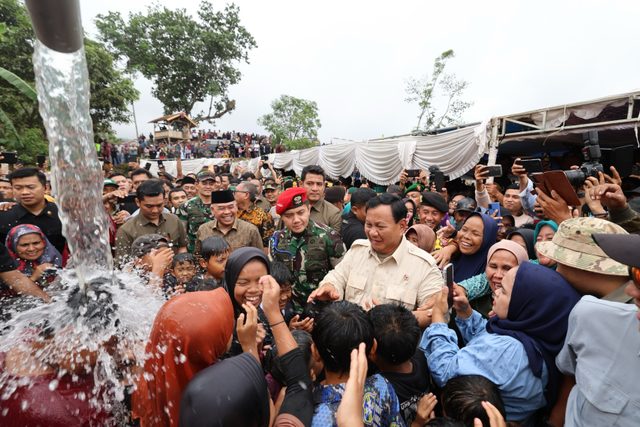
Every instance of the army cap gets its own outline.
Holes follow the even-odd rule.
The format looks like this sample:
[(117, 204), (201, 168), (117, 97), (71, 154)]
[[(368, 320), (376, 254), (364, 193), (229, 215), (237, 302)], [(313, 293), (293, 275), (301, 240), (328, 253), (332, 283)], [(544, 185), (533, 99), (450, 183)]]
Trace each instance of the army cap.
[(279, 187), (279, 185), (273, 181), (271, 180), (266, 183), (264, 188), (265, 192), (267, 190), (277, 190)]
[(150, 253), (153, 249), (157, 249), (163, 247), (169, 247), (171, 246), (167, 238), (161, 235), (157, 234), (148, 234), (142, 236), (138, 238), (132, 243), (131, 248), (131, 256), (140, 258)]
[(596, 273), (619, 276), (628, 276), (628, 270), (626, 266), (610, 258), (593, 240), (592, 234), (628, 234), (623, 228), (611, 222), (602, 219), (589, 217), (567, 219), (561, 223), (551, 242), (538, 242), (535, 249), (542, 255), (562, 264), (579, 269)]
[(419, 183), (417, 183), (412, 185), (405, 190), (404, 195), (405, 196), (410, 192), (411, 192), (415, 191), (420, 192), (424, 191), (425, 188), (423, 184)]
[(208, 171), (203, 171), (199, 173), (198, 173), (197, 177), (198, 181), (215, 180), (215, 176), (212, 172)]

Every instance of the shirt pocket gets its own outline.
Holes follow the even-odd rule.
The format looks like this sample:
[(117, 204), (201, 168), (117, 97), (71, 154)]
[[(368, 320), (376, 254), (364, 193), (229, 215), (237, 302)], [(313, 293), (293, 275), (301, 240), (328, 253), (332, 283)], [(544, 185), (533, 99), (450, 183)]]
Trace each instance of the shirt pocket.
[(576, 382), (580, 390), (589, 403), (611, 418), (606, 420), (608, 425), (613, 425), (627, 404), (629, 399), (619, 390), (614, 386), (602, 379), (583, 363), (578, 362), (576, 373)]
[(409, 288), (398, 286), (389, 286), (386, 291), (385, 297), (388, 302), (395, 302), (400, 303), (408, 309), (412, 310), (415, 308), (417, 300), (417, 290)]
[(345, 300), (355, 303), (359, 303), (363, 298), (367, 281), (367, 276), (362, 275), (353, 273), (349, 275), (345, 293)]

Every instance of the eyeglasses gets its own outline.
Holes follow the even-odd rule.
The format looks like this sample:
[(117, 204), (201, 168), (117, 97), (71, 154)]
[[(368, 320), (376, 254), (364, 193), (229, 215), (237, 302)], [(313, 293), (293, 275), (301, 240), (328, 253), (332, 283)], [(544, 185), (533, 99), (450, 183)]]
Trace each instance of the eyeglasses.
[(452, 201), (454, 200), (450, 201), (449, 200), (449, 205), (452, 206), (456, 206), (458, 205), (458, 201)]
[(233, 193), (248, 193), (248, 191), (234, 190)]
[(629, 270), (629, 274), (631, 277), (631, 279), (639, 290), (640, 288), (640, 268), (633, 267), (629, 266), (628, 268)]

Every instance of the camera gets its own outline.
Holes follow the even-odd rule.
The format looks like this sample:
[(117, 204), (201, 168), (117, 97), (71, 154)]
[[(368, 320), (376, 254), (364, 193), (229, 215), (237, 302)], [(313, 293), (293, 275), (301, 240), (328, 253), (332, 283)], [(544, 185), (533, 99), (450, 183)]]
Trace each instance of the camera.
[(583, 135), (584, 146), (582, 150), (584, 161), (578, 170), (574, 170), (564, 171), (571, 185), (575, 187), (581, 186), (588, 177), (593, 177), (598, 178), (598, 172), (602, 172), (604, 175), (604, 169), (600, 159), (603, 156), (599, 144), (598, 130), (591, 130), (593, 131), (584, 132)]

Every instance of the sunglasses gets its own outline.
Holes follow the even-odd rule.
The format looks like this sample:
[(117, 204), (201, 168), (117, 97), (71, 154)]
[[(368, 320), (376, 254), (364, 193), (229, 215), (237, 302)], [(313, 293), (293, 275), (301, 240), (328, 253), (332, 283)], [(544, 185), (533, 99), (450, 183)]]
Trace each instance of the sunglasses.
[(629, 274), (632, 280), (637, 288), (640, 289), (640, 268), (633, 267), (629, 266), (628, 268), (629, 270)]

